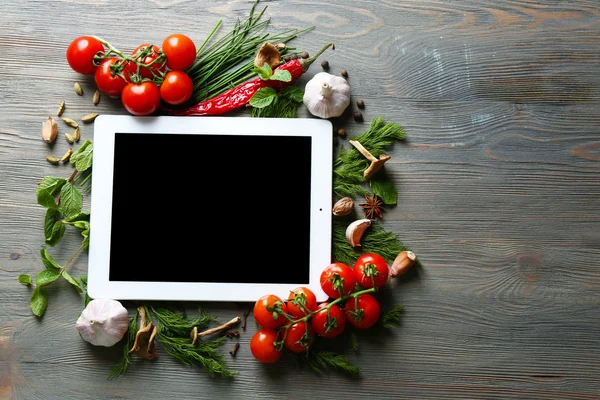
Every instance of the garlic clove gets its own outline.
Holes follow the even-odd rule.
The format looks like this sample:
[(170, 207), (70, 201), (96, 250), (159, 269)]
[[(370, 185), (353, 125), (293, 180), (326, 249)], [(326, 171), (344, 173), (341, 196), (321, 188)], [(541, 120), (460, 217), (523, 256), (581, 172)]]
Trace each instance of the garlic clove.
[(55, 119), (49, 116), (48, 119), (42, 123), (42, 139), (47, 143), (52, 143), (56, 139), (58, 130), (57, 123)]
[(353, 222), (347, 227), (346, 232), (346, 238), (352, 247), (356, 247), (361, 245), (361, 240), (363, 235), (366, 230), (371, 224), (371, 219), (361, 219)]
[(118, 301), (110, 299), (101, 298), (92, 300), (83, 311), (76, 323), (76, 328), (82, 338), (93, 345), (108, 347), (112, 346), (120, 341), (128, 330), (129, 320), (127, 309)]
[(415, 263), (416, 259), (416, 255), (411, 251), (401, 251), (396, 257), (391, 266), (390, 271), (390, 277), (397, 277), (407, 272)]

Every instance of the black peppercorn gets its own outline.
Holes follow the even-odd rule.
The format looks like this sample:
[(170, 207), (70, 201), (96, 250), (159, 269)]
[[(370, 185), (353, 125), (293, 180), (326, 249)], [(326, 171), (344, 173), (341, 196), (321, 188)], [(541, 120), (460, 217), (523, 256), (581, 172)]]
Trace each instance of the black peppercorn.
[(290, 56), (291, 60), (296, 60), (298, 58), (297, 54), (293, 54)]
[(305, 59), (309, 58), (309, 53), (307, 51), (303, 51), (301, 54), (301, 56), (304, 60)]
[(321, 62), (321, 65), (323, 69), (329, 69), (329, 62), (326, 60), (325, 60)]
[(364, 107), (364, 101), (361, 99), (359, 99), (356, 103), (359, 108), (363, 109)]
[(344, 137), (346, 136), (346, 132), (344, 128), (339, 128), (337, 132), (337, 133), (340, 137)]
[(284, 60), (285, 62), (289, 62), (291, 59), (291, 57), (286, 55), (285, 57), (284, 55)]
[(342, 69), (341, 71), (341, 75), (345, 78), (349, 77), (348, 76), (348, 71), (346, 69)]
[(358, 122), (364, 121), (363, 120), (363, 116), (361, 112), (357, 111), (356, 110), (353, 114), (354, 120)]

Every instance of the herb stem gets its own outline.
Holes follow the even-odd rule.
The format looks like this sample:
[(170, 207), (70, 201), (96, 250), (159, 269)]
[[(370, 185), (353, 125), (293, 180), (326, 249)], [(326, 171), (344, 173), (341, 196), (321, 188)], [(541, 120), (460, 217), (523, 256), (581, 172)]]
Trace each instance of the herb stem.
[(84, 244), (82, 243), (75, 252), (60, 270), (60, 274), (62, 275), (63, 271), (65, 271), (68, 266), (74, 259), (84, 247)]

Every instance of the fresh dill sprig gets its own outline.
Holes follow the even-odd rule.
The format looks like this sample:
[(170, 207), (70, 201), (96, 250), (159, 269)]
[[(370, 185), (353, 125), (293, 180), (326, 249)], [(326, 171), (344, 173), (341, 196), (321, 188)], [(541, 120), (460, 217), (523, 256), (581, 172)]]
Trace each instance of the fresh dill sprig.
[(325, 370), (330, 370), (332, 369), (346, 373), (353, 376), (357, 376), (360, 375), (360, 368), (351, 363), (349, 359), (345, 355), (331, 351), (320, 351), (316, 352), (308, 351), (310, 352), (295, 355), (298, 365), (302, 366), (306, 366), (310, 368), (315, 372), (319, 374), (323, 374)]
[(127, 333), (126, 334), (126, 339), (125, 344), (123, 348), (123, 357), (121, 361), (117, 365), (113, 367), (109, 373), (108, 378), (114, 378), (121, 375), (125, 373), (131, 363), (131, 358), (129, 352), (133, 345), (134, 344), (137, 331), (137, 321), (139, 313), (136, 309), (135, 315), (130, 321)]
[(210, 322), (216, 321), (216, 318), (209, 315), (202, 315), (195, 319), (189, 319), (184, 313), (165, 308), (158, 308), (150, 307), (156, 319), (157, 333), (157, 341), (163, 350), (184, 365), (202, 367), (211, 376), (233, 377), (237, 372), (230, 369), (218, 349), (224, 344), (225, 336), (214, 339), (201, 339), (193, 346), (190, 334), (195, 325), (200, 329), (206, 328)]
[(398, 323), (400, 322), (402, 313), (403, 313), (404, 307), (403, 305), (396, 305), (382, 315), (378, 323), (381, 327), (387, 329), (391, 329), (395, 328)]

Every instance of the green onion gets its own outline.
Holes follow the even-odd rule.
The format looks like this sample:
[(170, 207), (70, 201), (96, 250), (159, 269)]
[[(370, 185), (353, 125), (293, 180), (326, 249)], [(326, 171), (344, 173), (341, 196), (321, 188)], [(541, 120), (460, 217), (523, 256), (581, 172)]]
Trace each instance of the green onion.
[(302, 30), (292, 29), (273, 34), (265, 31), (271, 19), (260, 21), (266, 10), (266, 5), (256, 16), (254, 12), (259, 0), (255, 0), (246, 21), (236, 23), (231, 31), (211, 43), (213, 37), (223, 21), (219, 21), (198, 49), (195, 63), (186, 71), (193, 81), (194, 87), (192, 101), (196, 103), (209, 99), (233, 87), (250, 79), (256, 75), (252, 70), (254, 66), (253, 61), (258, 50), (263, 43), (267, 41), (274, 43), (282, 42), (286, 44), (300, 34), (315, 28), (311, 27)]

